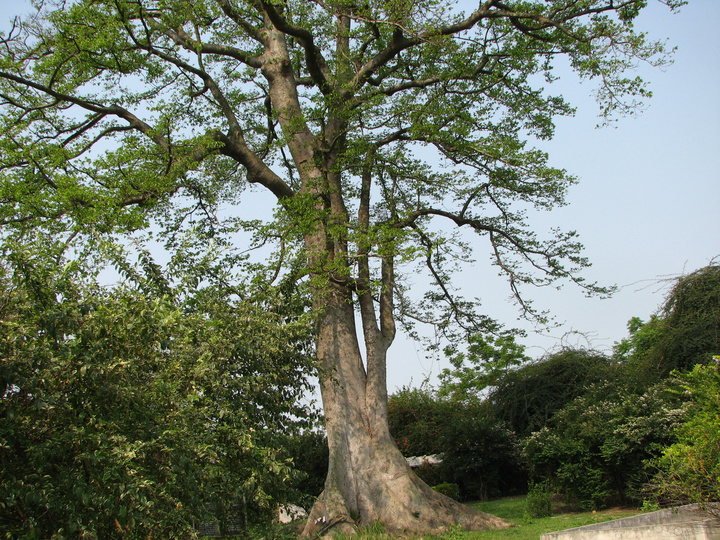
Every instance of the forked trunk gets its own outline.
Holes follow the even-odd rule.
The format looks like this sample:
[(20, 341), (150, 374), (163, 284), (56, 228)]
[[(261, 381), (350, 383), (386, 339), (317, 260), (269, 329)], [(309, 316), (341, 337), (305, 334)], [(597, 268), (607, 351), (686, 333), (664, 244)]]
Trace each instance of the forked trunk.
[[(382, 343), (365, 343), (369, 356), (382, 354), (381, 363), (369, 357), (367, 372), (361, 357), (352, 308), (349, 302), (331, 302), (335, 306), (326, 308), (320, 323), (318, 342), (318, 356), (321, 363), (321, 385), (330, 455), (329, 468), (324, 490), (311, 511), (304, 532), (304, 536), (354, 533), (359, 526), (381, 522), (388, 532), (439, 533), (454, 525), (467, 529), (504, 528), (510, 524), (498, 518), (472, 509), (434, 491), (414, 475), (392, 439), (388, 430), (384, 364), (386, 346)], [(382, 364), (383, 374), (372, 374), (373, 365)]]

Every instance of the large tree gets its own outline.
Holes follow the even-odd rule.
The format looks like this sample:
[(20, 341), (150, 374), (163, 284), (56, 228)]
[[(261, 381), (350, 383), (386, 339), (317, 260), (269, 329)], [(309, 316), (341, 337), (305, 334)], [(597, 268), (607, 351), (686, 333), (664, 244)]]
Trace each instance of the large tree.
[[(573, 112), (568, 103), (538, 87), (561, 56), (583, 77), (597, 80), (602, 113), (627, 112), (646, 92), (643, 82), (623, 74), (638, 61), (663, 62), (664, 49), (633, 30), (633, 22), (646, 0), (483, 0), (467, 6), (467, 13), (443, 0), (33, 0), (38, 13), (13, 25), (0, 44), (1, 147), (0, 222), (10, 230), (69, 230), (78, 238), (131, 231), (152, 224), (172, 230), (188, 220), (207, 230), (220, 229), (216, 209), (231, 210), (246, 185), (259, 186), (277, 198), (274, 225), (263, 230), (278, 249), (278, 274), (293, 239), (301, 239), (316, 318), (316, 350), (330, 452), (329, 471), (324, 491), (310, 515), (306, 533), (348, 529), (360, 519), (415, 531), (437, 530), (455, 522), (467, 527), (504, 526), (500, 520), (471, 512), (434, 493), (412, 474), (387, 430), (386, 360), (400, 314), (431, 317), (446, 329), (452, 321), (476, 332), (490, 319), (470, 317), (470, 305), (454, 297), (448, 264), (467, 255), (467, 245), (452, 230), (474, 230), (525, 310), (519, 287), (569, 279), (596, 293), (576, 272), (586, 265), (574, 233), (557, 232), (544, 239), (526, 226), (525, 210), (561, 205), (572, 176), (548, 166), (546, 156), (525, 144), (528, 138), (551, 138), (554, 116)], [(399, 277), (415, 259), (425, 264), (431, 280), (424, 301), (411, 305)], [(660, 0), (674, 9), (681, 0)]]

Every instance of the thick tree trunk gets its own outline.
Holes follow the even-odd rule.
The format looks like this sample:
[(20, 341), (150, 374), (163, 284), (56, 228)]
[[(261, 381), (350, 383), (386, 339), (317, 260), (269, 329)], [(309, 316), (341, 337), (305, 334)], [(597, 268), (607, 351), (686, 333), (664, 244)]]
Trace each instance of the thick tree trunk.
[[(348, 301), (329, 301), (321, 317), (318, 340), (318, 355), (321, 365), (321, 386), (330, 454), (329, 468), (324, 490), (311, 511), (303, 535), (353, 533), (359, 526), (380, 522), (388, 532), (438, 533), (453, 525), (468, 529), (503, 528), (511, 524), (493, 516), (476, 511), (434, 491), (414, 475), (392, 439), (388, 429), (384, 373), (378, 377), (368, 376), (361, 355), (355, 327), (353, 307)], [(367, 354), (382, 354), (384, 371), (384, 344), (370, 344)], [(342, 287), (338, 288), (332, 296), (337, 298)], [(373, 368), (370, 358), (367, 367)]]

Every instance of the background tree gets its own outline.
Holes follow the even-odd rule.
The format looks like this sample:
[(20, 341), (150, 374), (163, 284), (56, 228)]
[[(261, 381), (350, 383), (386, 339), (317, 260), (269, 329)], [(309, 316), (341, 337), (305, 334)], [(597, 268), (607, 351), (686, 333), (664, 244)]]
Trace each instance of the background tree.
[[(221, 289), (205, 284), (201, 291), (164, 288), (165, 294), (150, 294), (127, 285), (101, 289), (94, 281), (95, 270), (78, 261), (63, 260), (62, 247), (47, 240), (32, 246), (7, 246), (0, 261), (0, 490), (0, 534), (9, 538), (89, 537), (108, 538), (143, 538), (194, 537), (199, 524), (217, 524), (220, 530), (243, 529), (270, 519), (279, 503), (297, 499), (290, 486), (296, 472), (280, 449), (281, 433), (291, 433), (309, 425), (312, 418), (299, 399), (308, 388), (308, 320), (284, 320), (267, 308), (268, 296), (238, 301)], [(143, 280), (142, 288), (152, 288), (157, 276), (145, 275), (142, 267), (126, 266)]]
[(673, 285), (659, 311), (646, 322), (638, 318), (631, 319), (628, 324), (630, 336), (615, 345), (615, 356), (623, 365), (623, 369), (639, 380), (644, 379), (652, 383), (669, 376), (672, 370), (690, 371), (698, 364), (711, 364), (713, 355), (720, 353), (720, 265), (713, 262), (707, 266), (673, 280)]
[[(637, 99), (647, 95), (643, 82), (624, 73), (638, 61), (662, 64), (665, 50), (634, 31), (632, 23), (645, 0), (482, 1), (463, 14), (433, 0), (391, 5), (376, 0), (359, 5), (338, 2), (210, 0), (77, 0), (39, 3), (39, 13), (3, 36), (0, 66), (2, 186), (0, 224), (22, 231), (41, 228), (99, 235), (120, 234), (153, 224), (172, 232), (194, 220), (207, 232), (228, 230), (215, 211), (236, 204), (246, 186), (259, 186), (276, 198), (276, 221), (264, 234), (282, 265), (287, 248), (301, 240), (316, 320), (316, 349), (330, 454), (326, 487), (310, 515), (306, 534), (330, 528), (352, 529), (352, 516), (412, 531), (437, 530), (455, 522), (467, 527), (502, 526), (500, 521), (474, 513), (436, 494), (412, 475), (387, 429), (385, 364), (400, 310), (436, 322), (443, 331), (453, 324), (476, 332), (490, 324), (455, 296), (450, 284), (452, 264), (469, 256), (466, 245), (445, 227), (464, 227), (486, 241), (496, 265), (525, 311), (531, 310), (520, 294), (523, 284), (545, 285), (566, 278), (593, 292), (603, 292), (577, 275), (586, 264), (574, 233), (556, 232), (544, 238), (527, 227), (526, 209), (550, 209), (564, 202), (565, 189), (575, 180), (563, 171), (549, 167), (545, 155), (527, 146), (526, 139), (552, 137), (554, 116), (572, 113), (569, 104), (534, 85), (551, 76), (554, 60), (563, 55), (582, 78), (596, 79), (603, 114), (631, 112)], [(415, 306), (405, 299), (399, 274), (416, 258), (424, 263), (432, 282), (424, 301)], [(672, 8), (681, 0), (661, 0)]]

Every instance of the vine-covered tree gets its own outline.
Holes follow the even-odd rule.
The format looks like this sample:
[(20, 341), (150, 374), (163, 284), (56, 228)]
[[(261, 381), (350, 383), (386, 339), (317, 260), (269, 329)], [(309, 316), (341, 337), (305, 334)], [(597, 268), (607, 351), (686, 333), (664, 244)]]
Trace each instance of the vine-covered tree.
[[(629, 112), (646, 93), (643, 81), (625, 76), (637, 61), (663, 63), (666, 50), (634, 30), (633, 22), (646, 0), (484, 0), (458, 7), (441, 0), (311, 0), (47, 0), (34, 2), (37, 13), (13, 25), (0, 42), (0, 223), (9, 231), (68, 230), (78, 242), (84, 237), (118, 234), (153, 224), (170, 231), (187, 223), (212, 233), (224, 230), (220, 218), (231, 213), (247, 186), (258, 186), (276, 197), (275, 222), (261, 231), (262, 240), (276, 245), (278, 276), (288, 248), (302, 246), (316, 317), (316, 349), (330, 453), (326, 486), (309, 517), (306, 533), (351, 529), (356, 518), (414, 531), (438, 530), (452, 523), (468, 527), (504, 526), (502, 521), (466, 509), (435, 493), (414, 477), (387, 430), (386, 360), (400, 313), (431, 318), (445, 330), (453, 321), (477, 333), (489, 319), (472, 319), (470, 305), (454, 297), (449, 264), (470, 254), (453, 230), (475, 231), (525, 311), (531, 308), (519, 294), (523, 284), (548, 284), (565, 277), (596, 293), (601, 289), (582, 281), (577, 272), (586, 265), (573, 232), (557, 232), (544, 238), (527, 227), (524, 211), (559, 206), (573, 177), (548, 165), (546, 155), (528, 146), (526, 139), (552, 137), (554, 116), (572, 113), (570, 104), (537, 86), (545, 77), (552, 79), (555, 60), (563, 56), (582, 78), (596, 79), (602, 114)], [(433, 280), (423, 301), (414, 306), (403, 295), (402, 273), (419, 259)], [(675, 9), (682, 0), (660, 0)]]

